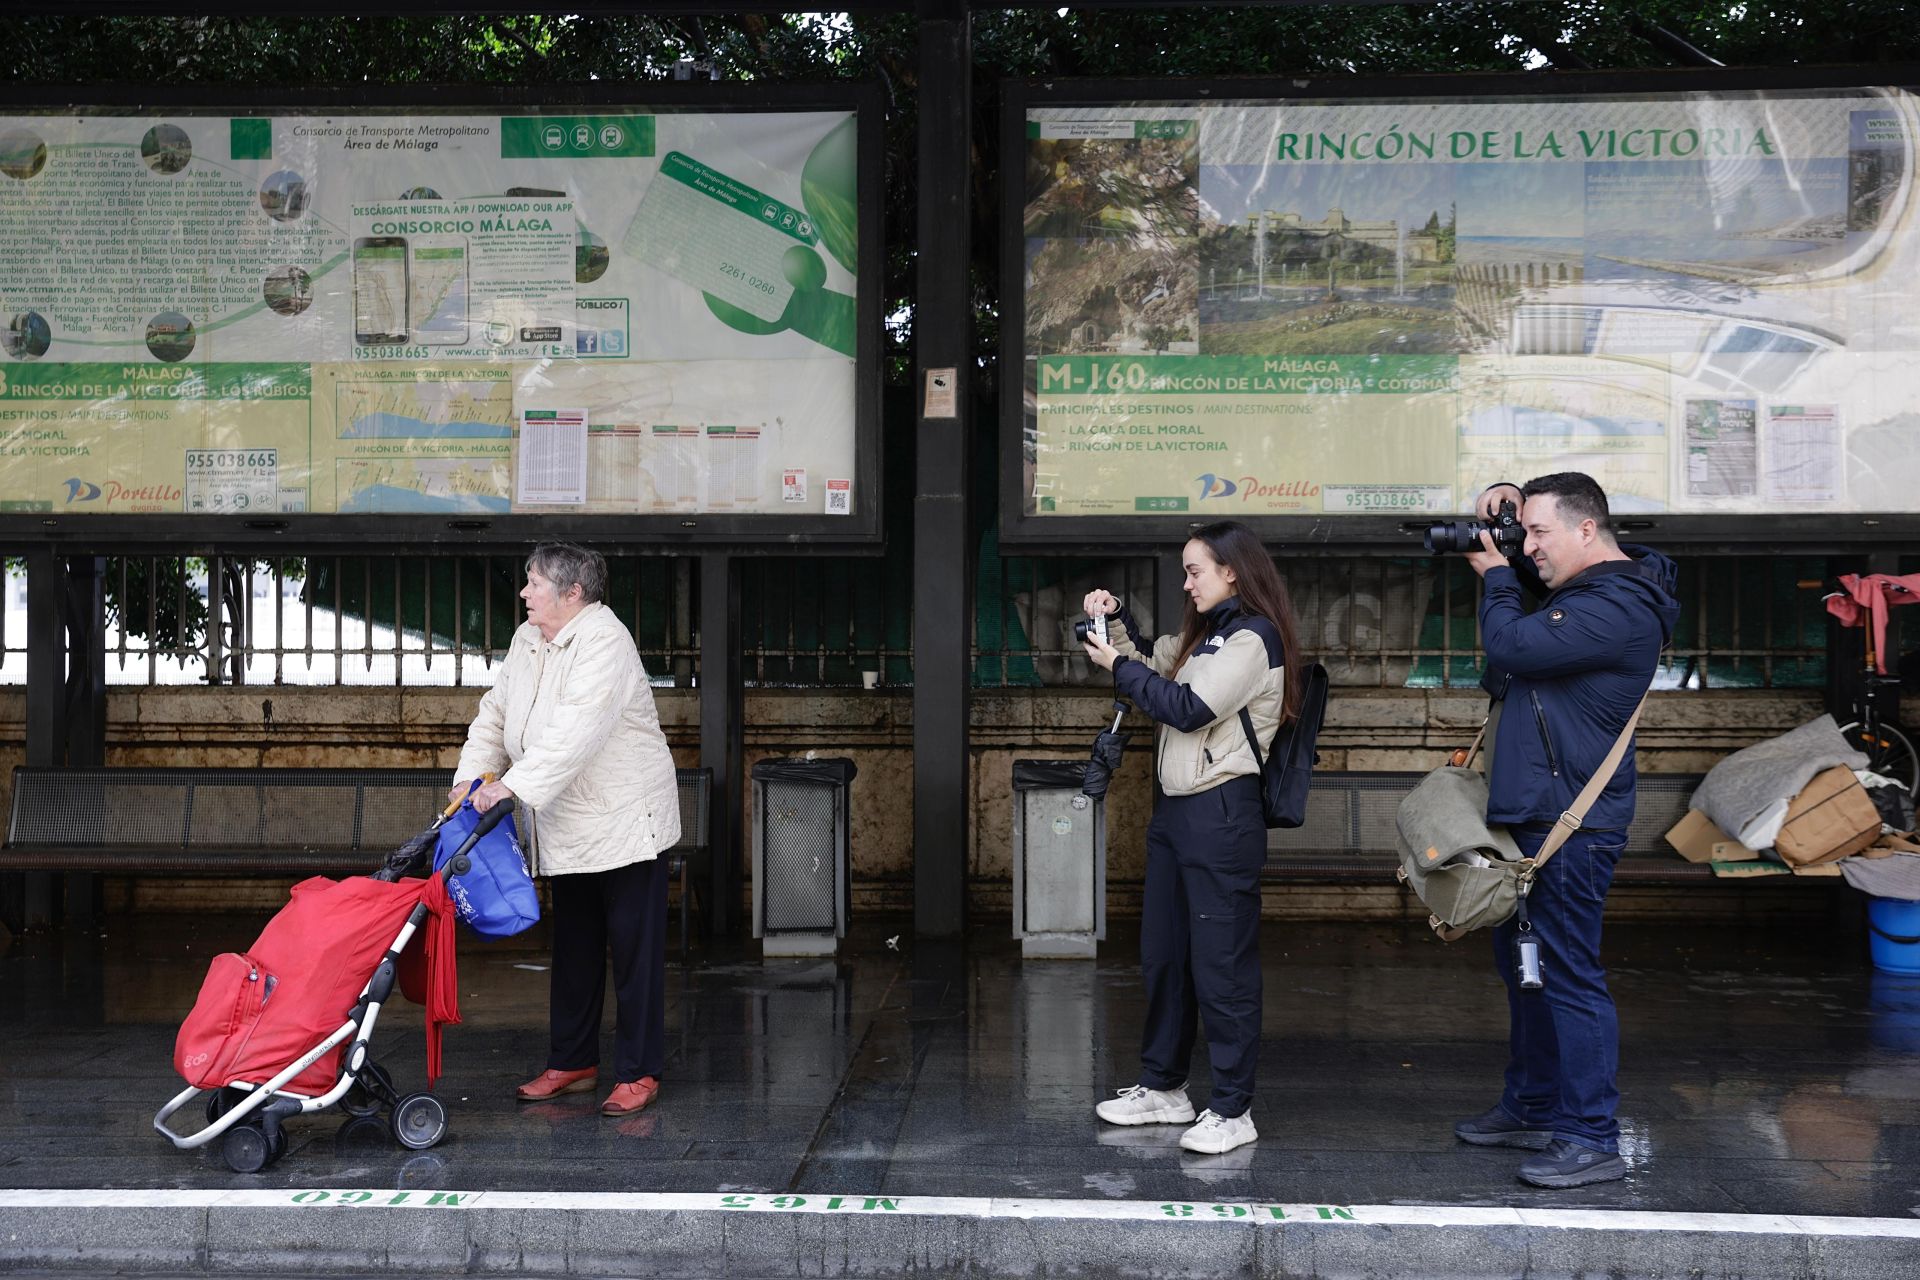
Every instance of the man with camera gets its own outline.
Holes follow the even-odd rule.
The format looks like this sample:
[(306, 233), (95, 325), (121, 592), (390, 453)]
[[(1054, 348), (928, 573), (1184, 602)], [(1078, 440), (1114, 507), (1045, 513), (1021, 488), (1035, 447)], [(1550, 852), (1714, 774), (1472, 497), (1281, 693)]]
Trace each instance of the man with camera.
[[(1487, 528), (1436, 528), (1429, 544), (1444, 550), (1450, 532), (1485, 585), (1479, 616), (1487, 662), (1482, 684), (1494, 701), (1489, 732), (1489, 822), (1506, 826), (1527, 858), (1539, 851), (1563, 813), (1605, 762), (1646, 692), (1679, 612), (1673, 562), (1649, 549), (1617, 543), (1605, 493), (1589, 475), (1570, 471), (1488, 488), (1477, 505)], [(1630, 742), (1625, 756), (1578, 829), (1540, 869), (1525, 899), (1525, 921), (1538, 941), (1542, 986), (1523, 985), (1515, 967), (1517, 918), (1493, 930), (1495, 964), (1508, 988), (1511, 1054), (1499, 1103), (1454, 1127), (1461, 1141), (1537, 1151), (1517, 1171), (1522, 1182), (1560, 1189), (1620, 1178), (1628, 1171), (1618, 1152), (1618, 1022), (1599, 956), (1605, 897), (1635, 809), (1636, 775)], [(1546, 599), (1530, 613), (1522, 602), (1523, 584)]]

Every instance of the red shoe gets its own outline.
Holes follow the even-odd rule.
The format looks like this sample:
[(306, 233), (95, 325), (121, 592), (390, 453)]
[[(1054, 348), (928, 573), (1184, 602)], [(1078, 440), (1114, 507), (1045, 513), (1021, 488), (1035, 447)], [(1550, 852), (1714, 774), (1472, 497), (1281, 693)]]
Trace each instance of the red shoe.
[(522, 1101), (543, 1101), (560, 1095), (593, 1090), (597, 1080), (597, 1067), (566, 1071), (551, 1069), (543, 1071), (539, 1076), (516, 1089), (517, 1098)]
[(650, 1105), (656, 1098), (660, 1087), (657, 1078), (649, 1076), (634, 1082), (617, 1084), (601, 1107), (601, 1114), (609, 1116), (624, 1116), (640, 1111)]

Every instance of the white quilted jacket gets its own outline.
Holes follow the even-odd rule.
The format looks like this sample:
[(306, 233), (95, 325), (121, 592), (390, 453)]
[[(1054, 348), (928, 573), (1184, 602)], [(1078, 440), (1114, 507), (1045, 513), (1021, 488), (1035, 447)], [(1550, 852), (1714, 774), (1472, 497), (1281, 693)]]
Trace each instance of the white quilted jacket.
[(647, 679), (630, 633), (609, 608), (592, 602), (548, 643), (531, 622), (517, 628), (495, 685), (482, 699), (456, 769), (457, 782), (495, 772), (516, 797), (516, 816), (536, 875), (600, 872), (655, 857), (680, 839), (676, 774)]

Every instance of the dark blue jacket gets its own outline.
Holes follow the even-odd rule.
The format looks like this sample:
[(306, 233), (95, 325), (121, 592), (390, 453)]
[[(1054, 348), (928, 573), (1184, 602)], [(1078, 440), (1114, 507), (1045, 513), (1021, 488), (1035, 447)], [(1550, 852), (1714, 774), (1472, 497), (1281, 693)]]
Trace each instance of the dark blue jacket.
[[(1479, 620), (1488, 664), (1481, 685), (1503, 705), (1494, 743), (1488, 820), (1497, 823), (1552, 822), (1567, 809), (1602, 762), (1647, 689), (1679, 613), (1674, 562), (1648, 548), (1622, 544), (1632, 560), (1595, 564), (1550, 594), (1538, 610), (1525, 611), (1520, 573), (1502, 565), (1486, 572)], [(1625, 830), (1634, 816), (1637, 777), (1630, 743), (1627, 756), (1586, 817), (1586, 828)], [(1531, 563), (1522, 561), (1524, 575), (1537, 590), (1542, 587)]]

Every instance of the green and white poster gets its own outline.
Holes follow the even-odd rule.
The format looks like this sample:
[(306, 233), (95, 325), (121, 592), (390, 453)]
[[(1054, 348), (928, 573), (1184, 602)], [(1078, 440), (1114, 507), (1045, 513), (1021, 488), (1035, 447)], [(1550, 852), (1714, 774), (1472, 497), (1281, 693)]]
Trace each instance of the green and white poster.
[(1029, 106), (1023, 213), (1026, 453), (1022, 478), (1027, 515), (1421, 515), (1462, 510), (1485, 483), (1574, 468), (1596, 475), (1621, 513), (1920, 512), (1920, 213), (1915, 181), (1916, 98), (1901, 89), (1567, 98)]
[[(855, 477), (856, 124), (850, 110), (685, 113), (599, 107), (585, 115), (26, 115), (0, 118), (0, 510), (61, 513), (502, 512), (824, 514), (828, 480)], [(538, 504), (519, 502), (515, 476), (579, 462), (541, 454), (559, 434), (521, 430), (550, 410), (586, 416), (585, 493), (537, 484)], [(818, 476), (813, 503), (796, 505), (784, 474)]]

